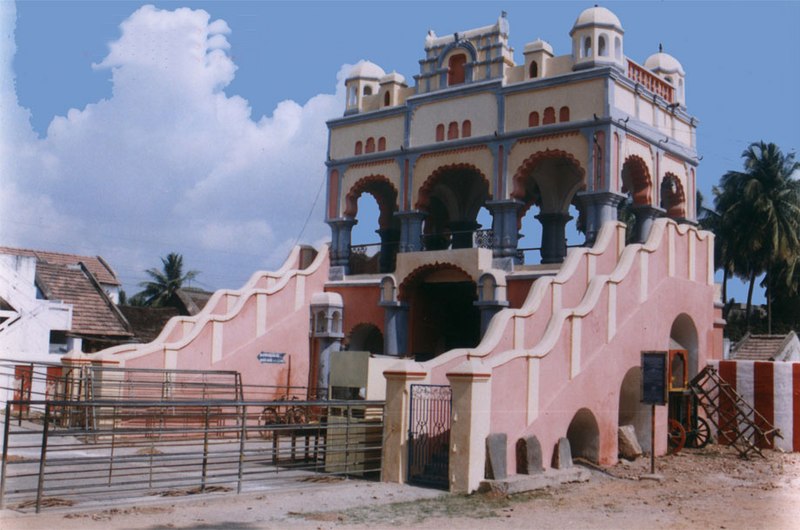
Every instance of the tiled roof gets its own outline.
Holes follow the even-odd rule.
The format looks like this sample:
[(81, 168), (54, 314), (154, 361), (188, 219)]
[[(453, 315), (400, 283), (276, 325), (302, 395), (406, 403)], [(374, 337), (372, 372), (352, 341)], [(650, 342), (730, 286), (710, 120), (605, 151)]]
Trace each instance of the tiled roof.
[(782, 352), (787, 340), (787, 335), (747, 335), (735, 346), (732, 352), (731, 359), (737, 360), (771, 361), (778, 357)]
[(171, 307), (149, 307), (127, 306), (119, 306), (119, 308), (132, 327), (137, 340), (143, 343), (147, 343), (153, 341), (160, 333), (170, 318), (180, 315), (178, 309)]
[(183, 287), (176, 292), (177, 297), (182, 305), (184, 306), (186, 314), (192, 316), (198, 314), (204, 307), (213, 294), (213, 293), (198, 288), (188, 287)]
[(126, 327), (122, 319), (101, 291), (84, 272), (79, 266), (58, 264), (39, 261), (37, 265), (37, 280), (43, 284), (46, 289), (50, 299), (60, 300), (73, 306), (73, 316), (71, 333), (78, 335), (87, 335), (129, 337), (132, 335)]
[(27, 249), (22, 249), (0, 246), (0, 254), (6, 254), (31, 257), (37, 258), (37, 262), (63, 266), (72, 265), (76, 265), (81, 261), (97, 280), (100, 284), (115, 285), (121, 285), (114, 272), (108, 264), (100, 256), (81, 256), (79, 255)]

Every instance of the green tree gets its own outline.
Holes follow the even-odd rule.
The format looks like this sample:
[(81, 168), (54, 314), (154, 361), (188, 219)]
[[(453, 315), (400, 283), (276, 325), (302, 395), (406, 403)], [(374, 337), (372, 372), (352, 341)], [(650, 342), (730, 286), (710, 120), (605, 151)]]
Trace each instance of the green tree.
[(782, 264), (793, 263), (800, 254), (800, 180), (793, 178), (793, 174), (800, 169), (800, 163), (795, 162), (793, 152), (785, 156), (774, 143), (753, 142), (742, 154), (744, 171), (728, 171), (721, 179), (719, 188), (715, 188), (715, 206), (721, 217), (716, 235), (721, 238), (722, 267), (749, 281), (745, 324), (749, 326), (752, 304), (752, 293), (757, 276), (766, 272), (765, 284), (767, 288), (768, 310), (771, 316), (770, 300), (777, 285), (773, 285), (775, 268)]
[(165, 258), (161, 258), (162, 264), (162, 270), (152, 268), (144, 271), (152, 280), (139, 283), (143, 291), (131, 298), (132, 303), (140, 302), (142, 305), (158, 307), (168, 306), (178, 290), (182, 287), (184, 283), (192, 280), (200, 273), (196, 271), (183, 272), (183, 256), (174, 252), (168, 254)]

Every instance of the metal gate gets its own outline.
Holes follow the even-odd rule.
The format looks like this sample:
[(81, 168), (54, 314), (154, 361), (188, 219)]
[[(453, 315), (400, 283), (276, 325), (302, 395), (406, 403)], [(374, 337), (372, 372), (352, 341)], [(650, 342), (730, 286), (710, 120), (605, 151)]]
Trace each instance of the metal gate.
[(449, 385), (426, 385), (412, 384), (411, 389), (409, 429), (408, 481), (415, 484), (448, 489), (449, 444), (450, 436), (452, 391)]

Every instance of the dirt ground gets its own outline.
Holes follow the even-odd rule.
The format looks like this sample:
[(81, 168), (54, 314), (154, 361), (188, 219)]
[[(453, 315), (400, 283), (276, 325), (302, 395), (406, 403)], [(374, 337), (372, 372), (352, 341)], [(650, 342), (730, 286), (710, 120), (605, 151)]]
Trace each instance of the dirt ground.
[(690, 450), (656, 459), (656, 472), (664, 476), (662, 481), (638, 479), (649, 472), (649, 459), (645, 458), (594, 471), (590, 480), (507, 497), (484, 495), (461, 496), (403, 485), (330, 479), (303, 489), (237, 495), (230, 493), (137, 500), (135, 504), (98, 505), (91, 507), (48, 507), (39, 515), (8, 510), (0, 511), (0, 525), (4, 530), (29, 529), (87, 530), (112, 529), (222, 529), (245, 530), (265, 528), (431, 528), (440, 530), (450, 528), (717, 528), (722, 529), (755, 528), (783, 529), (800, 528), (800, 455), (766, 451), (764, 459), (741, 460), (729, 448), (710, 446), (702, 450)]

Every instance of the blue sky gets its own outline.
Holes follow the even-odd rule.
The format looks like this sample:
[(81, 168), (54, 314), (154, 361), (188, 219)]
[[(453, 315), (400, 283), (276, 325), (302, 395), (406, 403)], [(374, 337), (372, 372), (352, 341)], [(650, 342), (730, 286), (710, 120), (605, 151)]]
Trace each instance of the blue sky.
[[(553, 45), (556, 55), (570, 53), (569, 31), (577, 15), (592, 2), (156, 2), (148, 4), (137, 2), (0, 2), (0, 120), (0, 163), (4, 184), (0, 193), (0, 244), (101, 255), (117, 270), (130, 294), (136, 291), (144, 269), (157, 265), (159, 256), (180, 251), (189, 267), (202, 271), (197, 284), (207, 288), (239, 288), (255, 270), (277, 268), (297, 239), (314, 244), (329, 238), (320, 202), (311, 208), (324, 176), (325, 120), (341, 115), (343, 104), (341, 79), (348, 66), (366, 58), (413, 81), (429, 28), (441, 35), (493, 23), (503, 9), (508, 12), (511, 42), (519, 62), (524, 44), (541, 37)], [(703, 159), (698, 174), (700, 188), (710, 201), (710, 188), (726, 170), (741, 168), (740, 154), (751, 140), (776, 142), (787, 153), (800, 145), (800, 65), (795, 38), (800, 2), (607, 2), (625, 27), (625, 54), (641, 64), (660, 44), (680, 61), (687, 73), (686, 90), (688, 111), (699, 119), (698, 150)], [(736, 287), (731, 294), (742, 301), (746, 291)]]

